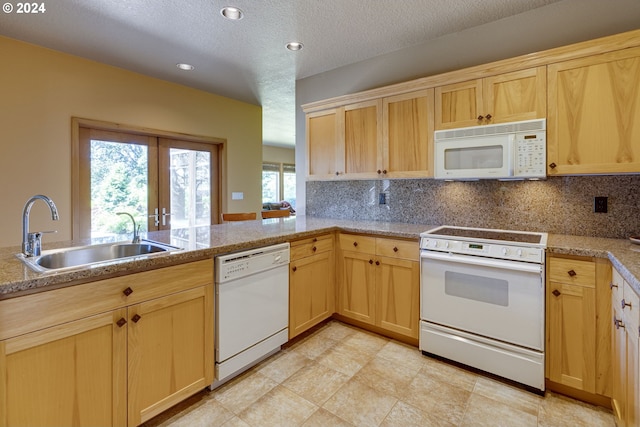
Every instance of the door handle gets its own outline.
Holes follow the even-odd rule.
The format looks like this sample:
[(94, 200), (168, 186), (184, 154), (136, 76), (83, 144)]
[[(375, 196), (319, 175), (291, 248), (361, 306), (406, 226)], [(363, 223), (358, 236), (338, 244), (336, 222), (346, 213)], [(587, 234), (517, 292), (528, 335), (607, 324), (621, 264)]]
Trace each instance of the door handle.
[(163, 207), (162, 210), (162, 226), (166, 226), (167, 224), (167, 217), (173, 214), (170, 214), (172, 213), (166, 212), (166, 208)]
[(158, 208), (155, 208), (155, 214), (147, 216), (150, 218), (154, 218), (154, 226), (156, 226), (156, 227), (160, 225), (159, 217), (159, 213)]

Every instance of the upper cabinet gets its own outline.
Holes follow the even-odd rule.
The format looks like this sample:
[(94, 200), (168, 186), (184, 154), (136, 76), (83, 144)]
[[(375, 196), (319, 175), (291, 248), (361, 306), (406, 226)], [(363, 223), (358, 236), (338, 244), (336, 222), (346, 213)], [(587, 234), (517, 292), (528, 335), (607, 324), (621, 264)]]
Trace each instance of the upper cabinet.
[(484, 78), (441, 86), (435, 88), (435, 129), (438, 130), (535, 119), (546, 117), (546, 67), (541, 66), (534, 68), (506, 73)]
[(548, 67), (548, 89), (547, 154), (549, 175), (619, 173), (640, 172), (640, 48), (632, 48), (553, 64)]

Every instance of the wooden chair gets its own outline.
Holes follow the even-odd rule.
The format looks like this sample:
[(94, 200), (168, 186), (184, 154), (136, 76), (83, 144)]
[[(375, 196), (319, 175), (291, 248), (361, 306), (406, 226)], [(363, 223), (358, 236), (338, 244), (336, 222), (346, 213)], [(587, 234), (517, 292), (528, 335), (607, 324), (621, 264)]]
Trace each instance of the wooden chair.
[(270, 218), (276, 218), (289, 217), (291, 213), (290, 210), (286, 209), (287, 210), (266, 210), (261, 212), (262, 216), (263, 219)]
[(221, 216), (222, 221), (224, 222), (239, 221), (254, 220), (258, 217), (257, 216), (255, 212), (250, 212), (252, 213), (222, 213)]

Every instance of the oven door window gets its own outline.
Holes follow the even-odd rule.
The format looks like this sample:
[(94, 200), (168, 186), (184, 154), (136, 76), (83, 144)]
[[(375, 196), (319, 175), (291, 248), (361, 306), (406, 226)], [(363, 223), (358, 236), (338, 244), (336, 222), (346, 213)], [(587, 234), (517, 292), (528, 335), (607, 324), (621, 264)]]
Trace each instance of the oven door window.
[(456, 297), (465, 298), (474, 301), (506, 307), (508, 306), (509, 300), (509, 281), (498, 278), (487, 277), (456, 272), (457, 271), (445, 271), (445, 294)]

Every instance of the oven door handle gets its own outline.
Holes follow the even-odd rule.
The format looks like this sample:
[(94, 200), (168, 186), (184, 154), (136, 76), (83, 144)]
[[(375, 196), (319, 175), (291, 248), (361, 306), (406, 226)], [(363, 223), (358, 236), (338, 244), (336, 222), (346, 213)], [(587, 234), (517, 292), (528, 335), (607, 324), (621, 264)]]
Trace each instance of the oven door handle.
[(538, 274), (542, 273), (542, 265), (524, 262), (504, 260), (486, 258), (475, 256), (470, 256), (454, 254), (446, 252), (440, 252), (426, 251), (422, 250), (420, 255), (421, 259), (429, 259), (462, 264), (473, 265), (505, 269), (514, 270), (522, 272), (538, 273)]

